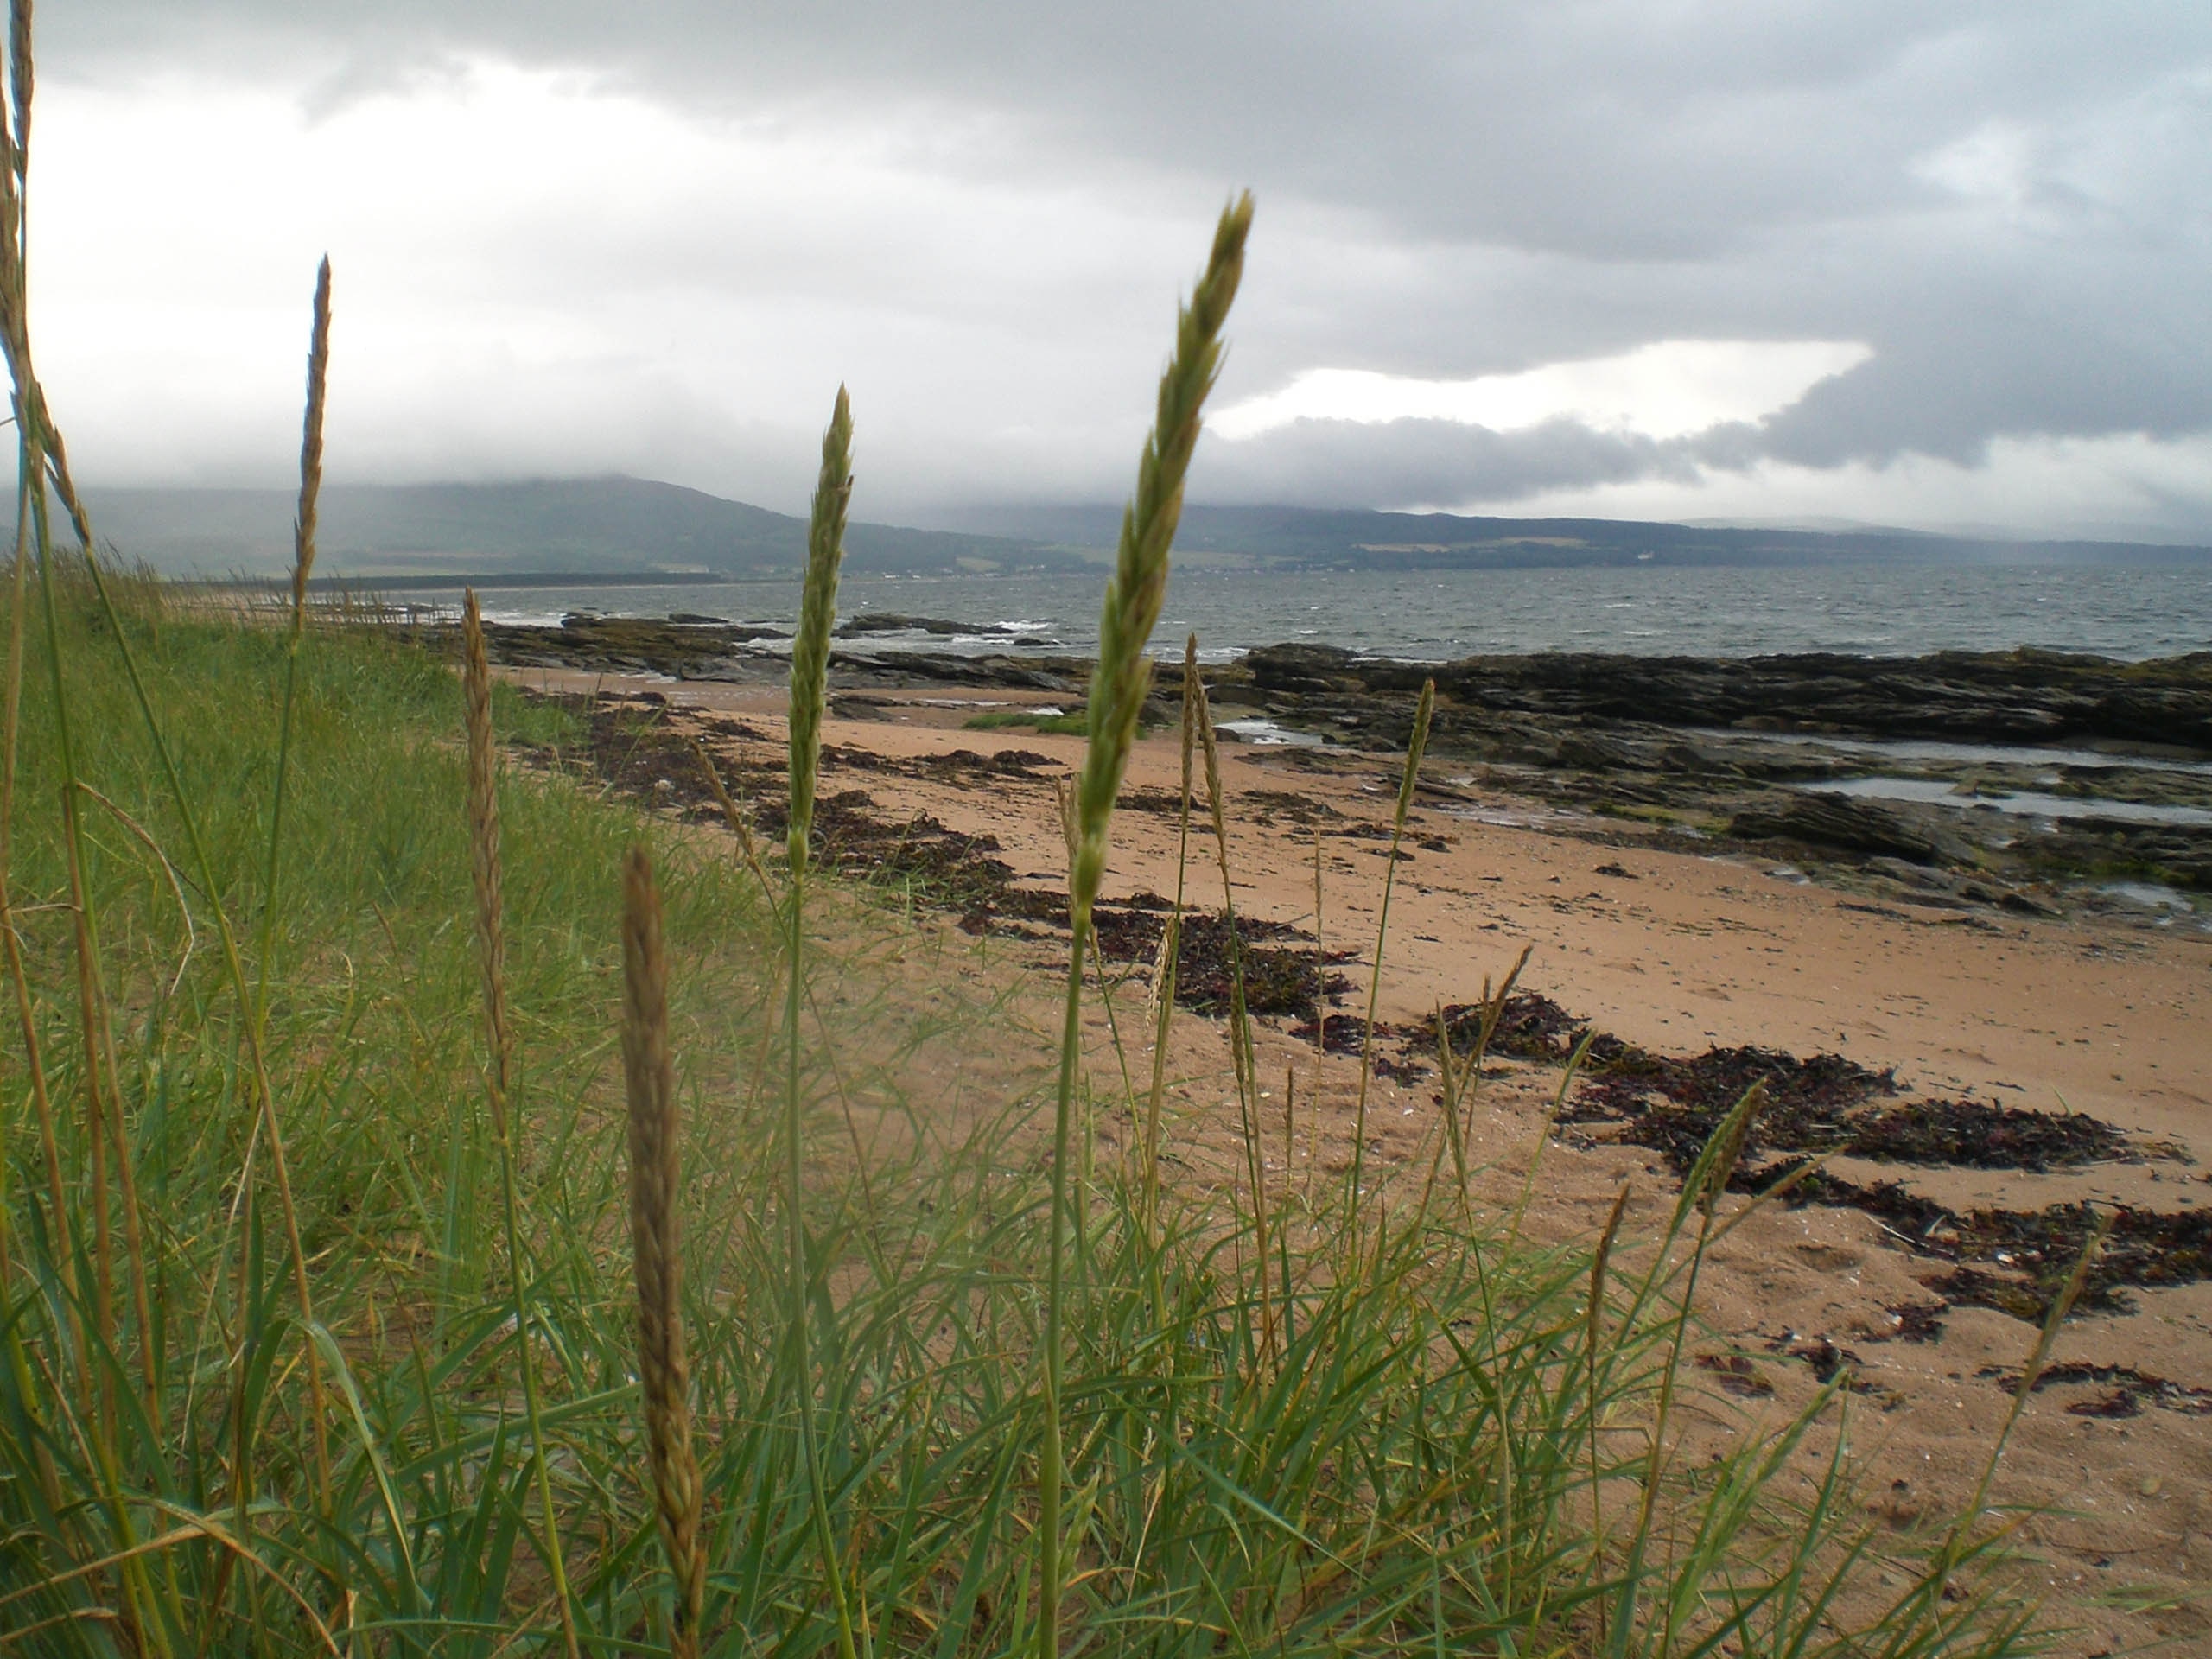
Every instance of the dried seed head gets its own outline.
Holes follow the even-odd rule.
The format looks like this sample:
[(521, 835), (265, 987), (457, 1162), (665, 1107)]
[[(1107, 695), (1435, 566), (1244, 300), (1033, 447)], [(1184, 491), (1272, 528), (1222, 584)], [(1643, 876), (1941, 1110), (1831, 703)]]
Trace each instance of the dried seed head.
[(292, 579), (294, 635), (303, 626), (308, 585), (315, 559), (330, 326), (331, 267), (327, 255), (319, 266), (315, 297), (300, 467), (300, 488), (295, 527), (296, 560)]
[(10, 0), (10, 93), (15, 116), (15, 138), (19, 168), (27, 164), (35, 78), (32, 33), (33, 0)]
[(624, 983), (620, 1038), (626, 1094), (632, 1233), (638, 1302), (639, 1370), (646, 1419), (648, 1456), (658, 1527), (679, 1594), (676, 1632), (680, 1651), (695, 1654), (705, 1583), (702, 1480), (690, 1440), (687, 1363), (681, 1300), (682, 1262), (678, 1222), (680, 1121), (669, 1038), (661, 906), (649, 859), (642, 847), (632, 847), (624, 863), (622, 932)]
[(1053, 784), (1063, 834), (1065, 849), (1071, 874), (1077, 853), (1079, 836), (1076, 817), (1074, 791), (1067, 777), (1055, 775)]
[(1217, 730), (1211, 711), (1210, 699), (1201, 682), (1195, 695), (1196, 718), (1208, 791), (1211, 822), (1223, 857), (1226, 857), (1225, 807)]

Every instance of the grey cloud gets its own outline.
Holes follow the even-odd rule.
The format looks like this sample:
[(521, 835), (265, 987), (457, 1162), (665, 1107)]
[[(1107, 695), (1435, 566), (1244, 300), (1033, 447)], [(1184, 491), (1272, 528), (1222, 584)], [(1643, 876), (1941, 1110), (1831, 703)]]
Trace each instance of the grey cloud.
[[(2212, 418), (2212, 10), (2083, 0), (1840, 0), (1802, 7), (1734, 0), (1685, 12), (1630, 0), (1582, 5), (1266, 0), (1047, 8), (1014, 0), (921, 7), (872, 0), (828, 9), (690, 0), (620, 7), (563, 0), (523, 7), (477, 0), (111, 0), (48, 14), (53, 72), (89, 77), (187, 60), (295, 80), (325, 110), (479, 52), (594, 69), (645, 95), (719, 117), (857, 128), (894, 116), (918, 171), (1065, 182), (1187, 207), (1249, 181), (1264, 213), (1225, 393), (1243, 396), (1323, 364), (1452, 378), (1614, 352), (1662, 337), (1864, 339), (1877, 355), (1769, 423), (1670, 447), (1557, 426), (1508, 435), (1422, 423), (1289, 431), (1247, 446), (1210, 444), (1194, 488), (1216, 499), (1385, 503), (1472, 499), (1772, 458), (1819, 467), (1922, 453), (1972, 464), (1998, 435), (2200, 432)], [(885, 472), (925, 494), (993, 489), (983, 437), (919, 433)], [(770, 281), (758, 251), (715, 251), (669, 227), (668, 262), (753, 285)], [(1126, 444), (1086, 435), (1028, 474), (1075, 482), (1119, 474)], [(864, 245), (866, 226), (824, 221), (824, 243)], [(1088, 294), (1071, 327), (1126, 302)], [(957, 293), (917, 301), (957, 312)]]
[[(925, 7), (862, 0), (832, 10), (696, 0), (614, 8), (567, 0), (522, 8), (471, 0), (113, 1), (57, 16), (56, 41), (73, 58), (260, 57), (287, 50), (326, 65), (324, 87), (372, 85), (454, 50), (491, 50), (547, 62), (582, 63), (706, 107), (864, 111), (870, 99), (1003, 111), (1020, 120), (1035, 164), (1050, 169), (1118, 157), (1358, 207), (1412, 236), (1468, 237), (1607, 257), (1688, 257), (1789, 225), (1907, 205), (1924, 194), (1906, 169), (1910, 158), (1995, 118), (2044, 124), (2108, 108), (2212, 53), (2212, 16), (2185, 8), (1939, 3), (1900, 0), (1783, 8), (1749, 0), (1702, 9), (1694, 24), (1635, 0), (1593, 5), (1440, 5), (1424, 0), (1243, 0), (1200, 7), (1141, 0), (1106, 7), (1046, 8), (1015, 0)], [(1019, 165), (1020, 156), (994, 150), (993, 168)]]

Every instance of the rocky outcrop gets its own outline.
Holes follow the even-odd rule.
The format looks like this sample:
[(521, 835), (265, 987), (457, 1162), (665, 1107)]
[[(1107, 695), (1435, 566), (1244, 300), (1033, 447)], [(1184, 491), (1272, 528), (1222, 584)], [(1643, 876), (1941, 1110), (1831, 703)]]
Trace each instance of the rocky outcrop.
[[(518, 666), (581, 669), (609, 672), (658, 672), (683, 677), (706, 677), (752, 642), (779, 637), (777, 629), (720, 621), (702, 624), (646, 619), (601, 617), (579, 613), (566, 617), (558, 627), (487, 622), (485, 626), (487, 649), (493, 661)], [(435, 644), (448, 643), (459, 631), (448, 623), (403, 629), (403, 634)]]
[(945, 619), (889, 613), (864, 612), (849, 617), (837, 625), (835, 632), (842, 638), (883, 632), (920, 632), (935, 637), (972, 636), (1002, 636), (1011, 638), (1020, 631), (999, 624), (976, 625)]
[(1547, 652), (1428, 664), (1363, 658), (1342, 648), (1290, 643), (1252, 652), (1243, 663), (1262, 691), (1306, 696), (1406, 692), (1432, 677), (1446, 698), (1491, 710), (1583, 720), (2016, 744), (2109, 740), (2212, 751), (2212, 652), (2139, 664), (2038, 650), (1883, 658), (1810, 653), (1726, 659)]
[(1811, 792), (1787, 803), (1778, 810), (1756, 810), (1737, 813), (1729, 824), (1730, 836), (1751, 842), (1784, 839), (1819, 846), (1901, 858), (1918, 865), (1936, 864), (1964, 851), (1955, 839), (1913, 822), (1888, 808), (1834, 792)]

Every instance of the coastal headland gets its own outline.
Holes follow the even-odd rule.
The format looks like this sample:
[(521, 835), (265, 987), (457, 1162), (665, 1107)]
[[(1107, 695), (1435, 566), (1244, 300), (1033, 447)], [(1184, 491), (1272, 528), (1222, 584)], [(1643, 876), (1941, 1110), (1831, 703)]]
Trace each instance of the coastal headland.
[[(1259, 1063), (1287, 1116), (1268, 1167), (1309, 1183), (1349, 1166), (1384, 873), (1395, 866), (1365, 1122), (1382, 1181), (1414, 1179), (1437, 1096), (1439, 1020), (1458, 1048), (1471, 1045), (1471, 1007), (1529, 951), (1484, 1071), (1476, 1148), (1503, 1202), (1542, 1157), (1528, 1225), (1541, 1236), (1587, 1234), (1624, 1179), (1650, 1216), (1719, 1116), (1755, 1080), (1768, 1084), (1748, 1188), (1822, 1162), (1732, 1238), (1713, 1274), (1697, 1364), (1714, 1421), (1792, 1404), (1844, 1370), (1867, 1408), (1861, 1439), (1900, 1521), (1966, 1497), (2041, 1313), (2102, 1213), (2113, 1229), (2003, 1477), (2005, 1499), (2053, 1506), (2030, 1530), (2059, 1591), (2089, 1600), (2116, 1584), (2187, 1585), (2212, 1560), (2212, 657), (2128, 664), (2056, 653), (1709, 660), (1548, 656), (1411, 664), (1299, 644), (1203, 670), (1223, 738), (1227, 872), (1262, 1027)], [(1011, 973), (1047, 968), (1066, 938), (1057, 783), (1079, 762), (1085, 663), (1063, 656), (929, 649), (963, 624), (894, 617), (847, 629), (834, 663), (819, 829), (825, 859), (970, 935)], [(493, 627), (494, 658), (523, 688), (589, 705), (592, 753), (544, 757), (709, 827), (725, 821), (694, 745), (702, 745), (764, 843), (781, 836), (783, 660), (770, 629), (576, 616), (560, 627)], [(1103, 976), (1135, 1023), (1179, 878), (1186, 907), (1179, 1000), (1201, 1016), (1226, 1008), (1228, 928), (1201, 774), (1185, 837), (1177, 713), (1181, 664), (1166, 661), (1123, 794), (1100, 931)], [(1228, 1050), (1217, 1018), (1179, 1021), (1173, 1052), (1177, 1160), (1192, 1181), (1234, 1179)], [(1409, 823), (1394, 845), (1390, 819), (1417, 687), (1433, 677), (1440, 702)], [(2173, 1634), (2173, 1618), (2098, 1612), (2107, 1637)]]

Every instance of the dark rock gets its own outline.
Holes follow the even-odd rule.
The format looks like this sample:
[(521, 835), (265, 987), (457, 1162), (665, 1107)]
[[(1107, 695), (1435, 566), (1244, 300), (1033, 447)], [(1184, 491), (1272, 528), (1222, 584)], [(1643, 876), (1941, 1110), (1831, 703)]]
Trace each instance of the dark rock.
[(1573, 733), (1561, 739), (1557, 750), (1559, 764), (1586, 771), (1609, 772), (1649, 769), (1637, 765), (1639, 758), (1629, 746), (1615, 739), (1586, 733)]
[(871, 612), (855, 614), (836, 626), (835, 632), (841, 638), (874, 632), (917, 632), (943, 637), (963, 635), (1006, 635), (1014, 632), (997, 624), (976, 625), (932, 617)]
[(1435, 665), (1364, 658), (1338, 647), (1287, 643), (1253, 652), (1245, 660), (1257, 684), (1286, 691), (1414, 691), (1429, 677), (1451, 701), (1486, 709), (1663, 725), (2025, 743), (2105, 739), (2212, 750), (2212, 652), (2133, 664), (2055, 652), (1944, 652), (1916, 658), (1859, 658), (1827, 652), (1720, 659), (1548, 652), (1511, 657), (1479, 657)]
[(865, 654), (833, 653), (833, 664), (890, 670), (921, 679), (955, 683), (1041, 690), (1071, 695), (1080, 691), (1088, 672), (1088, 664), (1065, 664), (1064, 659), (1020, 659), (996, 655), (972, 658), (916, 652), (888, 651)]
[(1777, 811), (1754, 810), (1737, 814), (1730, 824), (1729, 834), (1743, 840), (1786, 839), (1902, 858), (1923, 865), (1941, 861), (1944, 850), (1935, 835), (1908, 823), (1885, 807), (1839, 793), (1807, 793)]

